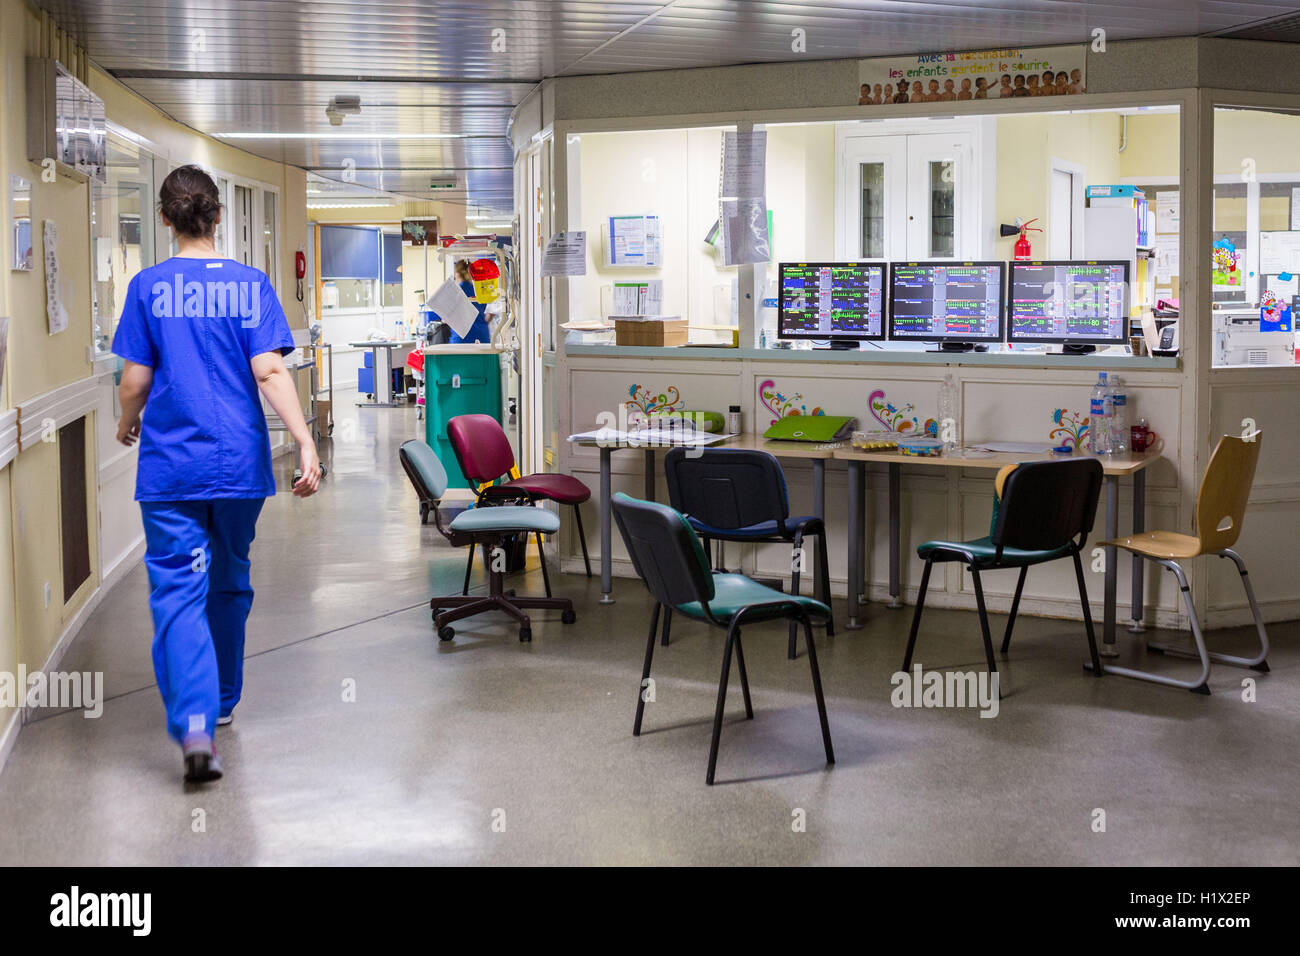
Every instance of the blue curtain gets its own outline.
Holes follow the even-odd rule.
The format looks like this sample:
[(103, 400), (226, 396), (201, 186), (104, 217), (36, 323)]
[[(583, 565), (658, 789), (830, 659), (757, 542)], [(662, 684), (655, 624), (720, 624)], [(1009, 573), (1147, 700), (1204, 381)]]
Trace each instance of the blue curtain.
[(376, 228), (347, 226), (322, 226), (320, 231), (321, 237), (321, 278), (326, 279), (375, 279), (380, 277), (380, 230)]
[(385, 284), (392, 283), (401, 283), (402, 277), (398, 270), (402, 263), (402, 239), (400, 234), (383, 234), (382, 241), (383, 262), (382, 267), (382, 280)]

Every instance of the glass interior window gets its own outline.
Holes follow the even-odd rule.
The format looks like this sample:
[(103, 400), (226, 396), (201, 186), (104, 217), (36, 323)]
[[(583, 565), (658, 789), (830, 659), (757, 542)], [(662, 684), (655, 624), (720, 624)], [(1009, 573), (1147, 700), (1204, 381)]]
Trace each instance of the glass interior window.
[(884, 258), (884, 231), (885, 223), (884, 186), (885, 164), (882, 162), (860, 163), (861, 219), (861, 248), (863, 258)]
[(955, 195), (955, 165), (951, 160), (929, 162), (930, 176), (930, 255), (934, 257), (952, 257), (954, 253)]
[(263, 253), (262, 265), (264, 270), (270, 278), (273, 286), (278, 286), (277, 236), (277, 223), (276, 194), (267, 190), (263, 194), (263, 206), (262, 229)]
[(92, 313), (95, 354), (106, 355), (110, 351), (112, 337), (130, 279), (142, 269), (155, 264), (155, 239), (159, 221), (154, 209), (156, 155), (126, 139), (110, 134), (107, 145), (106, 182), (91, 181), (91, 221), (93, 241)]
[(1244, 182), (1215, 183), (1214, 190), (1212, 229), (1213, 241), (1227, 240), (1231, 242), (1237, 254), (1236, 269), (1223, 269), (1216, 265), (1214, 269), (1213, 301), (1245, 301), (1248, 295), (1246, 285), (1248, 184)]
[(376, 284), (375, 280), (367, 279), (331, 279), (323, 283), (322, 308), (326, 311), (373, 308), (375, 300), (374, 288)]

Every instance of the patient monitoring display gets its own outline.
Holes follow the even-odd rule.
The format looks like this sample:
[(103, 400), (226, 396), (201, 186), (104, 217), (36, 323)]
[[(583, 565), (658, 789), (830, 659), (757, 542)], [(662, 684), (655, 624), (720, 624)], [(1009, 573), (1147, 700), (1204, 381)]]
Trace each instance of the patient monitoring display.
[(949, 342), (1001, 341), (1005, 264), (998, 262), (916, 262), (892, 264), (890, 280), (890, 313), (889, 336), (890, 340), (908, 340)]
[(869, 340), (883, 338), (884, 265), (878, 264), (847, 262), (843, 263), (781, 263), (779, 269), (779, 338), (790, 339)]
[(1126, 296), (1129, 274), (1128, 261), (1090, 262), (1041, 261), (1012, 263), (1009, 308), (1009, 342), (1063, 344), (1112, 344), (1126, 342), (1128, 307)]

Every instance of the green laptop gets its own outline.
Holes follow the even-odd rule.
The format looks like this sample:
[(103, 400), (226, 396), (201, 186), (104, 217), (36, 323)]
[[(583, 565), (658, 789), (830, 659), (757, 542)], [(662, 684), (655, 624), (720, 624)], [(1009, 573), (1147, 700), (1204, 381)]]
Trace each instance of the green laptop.
[(846, 416), (818, 415), (792, 415), (780, 419), (765, 431), (763, 437), (769, 439), (823, 443), (843, 440), (850, 437), (857, 422), (856, 417)]

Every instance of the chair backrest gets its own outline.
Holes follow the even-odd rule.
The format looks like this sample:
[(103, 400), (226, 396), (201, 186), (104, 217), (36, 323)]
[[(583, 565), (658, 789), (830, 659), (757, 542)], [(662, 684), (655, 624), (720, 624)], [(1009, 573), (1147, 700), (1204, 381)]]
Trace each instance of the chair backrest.
[(680, 513), (665, 505), (636, 499), (618, 492), (611, 498), (614, 516), (637, 573), (641, 576), (650, 592), (660, 604), (671, 607), (697, 601), (706, 603), (714, 597), (712, 570), (697, 535)]
[(1015, 548), (1025, 550), (1053, 550), (1073, 544), (1081, 546), (1092, 529), (1103, 478), (1103, 467), (1095, 457), (1064, 460), (1023, 463), (1006, 477), (997, 521), (993, 529), (992, 542), (998, 548)]
[(427, 502), (438, 502), (447, 491), (448, 479), (445, 469), (430, 446), (422, 440), (409, 440), (400, 445), (399, 458), (403, 468), (421, 500)]
[(467, 479), (477, 484), (489, 482), (508, 474), (515, 465), (514, 455), (505, 432), (494, 418), (485, 414), (468, 414), (451, 418), (447, 424), (447, 433), (460, 467)]
[(678, 447), (669, 452), (664, 460), (670, 501), (674, 508), (716, 528), (735, 529), (773, 520), (782, 523), (789, 515), (788, 497), (782, 468), (774, 456), (764, 451), (718, 448), (689, 449)]
[(1231, 548), (1238, 539), (1259, 456), (1262, 431), (1257, 431), (1248, 439), (1232, 436), (1222, 436), (1211, 457), (1198, 492), (1196, 510), (1196, 530), (1203, 551), (1210, 552)]

